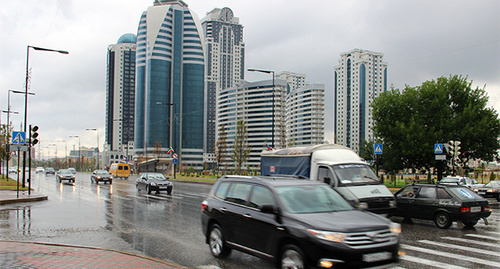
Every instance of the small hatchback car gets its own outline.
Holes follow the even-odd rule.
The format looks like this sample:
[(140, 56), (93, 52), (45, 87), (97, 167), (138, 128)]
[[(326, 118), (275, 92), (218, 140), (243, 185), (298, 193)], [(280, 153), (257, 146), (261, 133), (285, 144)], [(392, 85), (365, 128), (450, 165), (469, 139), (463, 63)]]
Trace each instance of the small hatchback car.
[(327, 184), (315, 181), (299, 180), (285, 176), (278, 177), (262, 176), (258, 177), (224, 176), (218, 180), (202, 204), (201, 222), (203, 232), (212, 254), (216, 257), (221, 258), (229, 254), (232, 248), (265, 259), (274, 260), (279, 268), (315, 268), (370, 267), (387, 265), (398, 261), (400, 225), (376, 214), (356, 210)]
[(415, 219), (433, 220), (435, 224), (438, 228), (446, 229), (450, 227), (453, 221), (460, 221), (466, 226), (472, 227), (482, 218), (486, 219), (491, 213), (488, 201), (484, 198), (478, 195), (468, 188), (457, 185), (452, 185), (438, 184), (434, 185), (426, 184), (409, 184), (395, 193), (397, 204), (397, 209), (394, 215), (403, 217), (406, 219), (417, 218)]
[(107, 183), (111, 184), (113, 179), (112, 175), (107, 171), (105, 170), (94, 170), (91, 176), (91, 183), (93, 183), (98, 184), (100, 180), (101, 181), (105, 183), (107, 182)]

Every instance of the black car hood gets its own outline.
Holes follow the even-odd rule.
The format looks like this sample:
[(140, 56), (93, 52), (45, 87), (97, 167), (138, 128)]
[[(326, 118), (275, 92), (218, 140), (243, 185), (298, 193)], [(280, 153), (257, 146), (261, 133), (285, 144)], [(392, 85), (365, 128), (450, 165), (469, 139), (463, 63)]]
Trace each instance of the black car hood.
[(369, 212), (365, 212), (356, 210), (344, 211), (325, 213), (299, 214), (290, 214), (290, 217), (301, 223), (307, 228), (319, 230), (342, 232), (356, 232), (371, 231), (380, 229), (387, 229), (390, 223), (388, 219)]

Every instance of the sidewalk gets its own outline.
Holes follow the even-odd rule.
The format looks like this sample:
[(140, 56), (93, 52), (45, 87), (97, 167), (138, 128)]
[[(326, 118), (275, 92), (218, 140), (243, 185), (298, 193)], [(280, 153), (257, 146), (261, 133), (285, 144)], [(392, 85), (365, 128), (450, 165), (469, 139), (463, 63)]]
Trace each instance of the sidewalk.
[(13, 241), (0, 241), (0, 268), (103, 268), (159, 268), (174, 269), (187, 268), (176, 264), (136, 254), (119, 251), (96, 248), (70, 246), (66, 245), (37, 243)]
[(17, 191), (7, 190), (0, 190), (0, 205), (12, 203), (29, 202), (47, 200), (48, 198), (47, 196), (40, 193), (33, 192), (32, 190), (30, 194), (29, 194), (27, 190), (25, 191), (19, 191), (19, 195), (18, 196)]
[[(6, 241), (0, 240), (0, 268), (107, 268), (160, 268), (173, 269), (188, 268), (173, 263), (137, 254), (107, 249), (56, 244), (30, 242), (10, 241)], [(19, 191), (19, 198), (16, 191), (4, 190), (0, 190), (0, 205), (14, 203), (42, 201), (49, 198), (45, 195), (31, 191), (30, 195), (27, 191)]]

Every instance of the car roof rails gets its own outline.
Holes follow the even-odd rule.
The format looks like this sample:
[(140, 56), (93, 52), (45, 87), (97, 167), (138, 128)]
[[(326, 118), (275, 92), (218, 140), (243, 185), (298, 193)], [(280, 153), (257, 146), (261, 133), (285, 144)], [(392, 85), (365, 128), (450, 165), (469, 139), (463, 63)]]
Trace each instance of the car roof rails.
[(268, 174), (264, 176), (267, 177), (269, 177), (275, 180), (284, 179), (288, 179), (292, 178), (302, 180), (308, 180), (310, 179), (304, 176), (298, 175), (276, 174)]

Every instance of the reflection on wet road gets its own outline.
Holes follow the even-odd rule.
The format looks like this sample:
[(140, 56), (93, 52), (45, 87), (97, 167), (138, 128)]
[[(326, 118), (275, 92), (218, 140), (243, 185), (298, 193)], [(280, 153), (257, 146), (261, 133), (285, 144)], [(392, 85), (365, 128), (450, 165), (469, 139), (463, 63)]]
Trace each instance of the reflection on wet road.
[[(90, 182), (90, 173), (77, 173), (76, 184), (58, 183), (53, 175), (34, 174), (32, 185), (34, 191), (48, 195), (48, 201), (4, 205), (0, 206), (0, 235), (3, 240), (30, 241), (90, 246), (133, 252), (173, 262), (193, 268), (217, 268), (274, 268), (272, 263), (235, 251), (224, 261), (212, 257), (203, 237), (200, 220), (201, 203), (210, 190), (211, 185), (190, 183), (174, 182), (174, 189), (171, 195), (164, 193), (147, 195), (144, 191), (136, 192), (134, 176), (127, 180), (115, 179), (112, 184), (96, 184)], [(406, 254), (397, 266), (401, 268), (442, 268), (459, 267), (490, 268), (484, 264), (493, 265), (500, 262), (500, 256), (480, 254), (477, 249), (491, 253), (500, 253), (500, 219), (498, 203), (493, 202), (493, 212), (488, 227), (482, 220), (472, 229), (463, 229), (454, 223), (450, 229), (444, 230), (436, 228), (433, 222), (414, 220), (413, 224), (402, 223), (402, 249)], [(453, 256), (452, 253), (460, 253), (460, 257)], [(393, 218), (397, 223), (402, 219)]]

